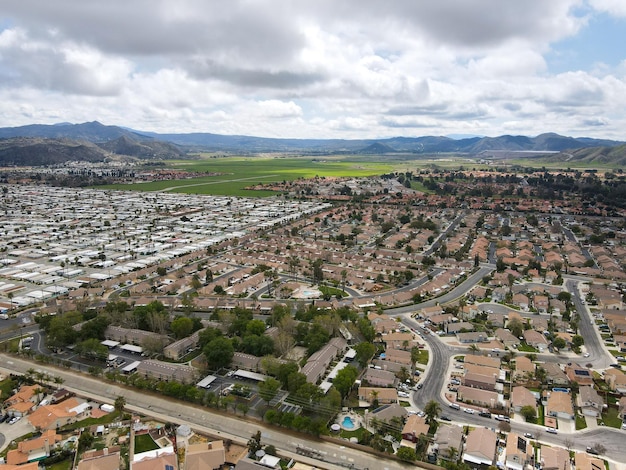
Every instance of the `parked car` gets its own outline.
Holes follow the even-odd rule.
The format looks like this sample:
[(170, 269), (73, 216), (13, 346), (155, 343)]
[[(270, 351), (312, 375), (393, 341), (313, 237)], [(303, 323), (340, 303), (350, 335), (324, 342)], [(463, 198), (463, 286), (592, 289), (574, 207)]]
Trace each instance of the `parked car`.
[(491, 418), (491, 414), (492, 413), (488, 412), (482, 411), (484, 412), (479, 412), (479, 416), (487, 418)]
[(441, 420), (446, 421), (451, 421), (451, 419), (446, 415), (441, 415), (440, 418)]
[(552, 427), (548, 427), (547, 429), (546, 427), (546, 432), (549, 433), (554, 434), (558, 434), (558, 433), (557, 429)]
[(450, 402), (449, 407), (456, 410), (460, 410), (460, 405), (459, 405), (456, 403), (451, 403)]
[(524, 437), (531, 439), (534, 439), (534, 435), (531, 433), (524, 433)]
[(474, 414), (475, 412), (475, 410), (470, 408), (465, 408), (462, 410), (466, 413), (470, 414)]
[(599, 453), (595, 448), (587, 446), (586, 448), (586, 452), (593, 455), (599, 455)]

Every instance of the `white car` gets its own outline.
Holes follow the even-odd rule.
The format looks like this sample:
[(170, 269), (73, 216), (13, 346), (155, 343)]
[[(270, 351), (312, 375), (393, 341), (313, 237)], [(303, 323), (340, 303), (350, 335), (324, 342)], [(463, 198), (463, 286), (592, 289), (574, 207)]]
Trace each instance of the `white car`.
[(558, 433), (557, 429), (556, 429), (552, 427), (548, 427), (547, 429), (546, 427), (546, 432), (549, 433), (554, 434), (558, 434)]
[(590, 356), (590, 353), (587, 352), (583, 354), (583, 358), (584, 357), (586, 358)]
[(463, 411), (466, 413), (470, 414), (474, 414), (476, 410), (468, 408), (464, 408)]

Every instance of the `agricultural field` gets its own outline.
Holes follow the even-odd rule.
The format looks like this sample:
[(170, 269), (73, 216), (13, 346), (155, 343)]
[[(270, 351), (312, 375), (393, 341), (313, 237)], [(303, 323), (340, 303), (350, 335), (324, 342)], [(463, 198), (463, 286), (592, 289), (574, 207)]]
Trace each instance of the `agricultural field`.
[(275, 193), (271, 191), (251, 191), (244, 188), (255, 184), (296, 180), (300, 178), (325, 177), (362, 177), (378, 175), (394, 170), (394, 164), (370, 160), (365, 157), (361, 159), (316, 158), (306, 157), (278, 158), (256, 157), (234, 157), (230, 158), (210, 158), (192, 161), (173, 161), (169, 163), (168, 168), (193, 172), (220, 173), (217, 175), (179, 180), (158, 181), (146, 183), (110, 185), (98, 187), (102, 189), (113, 189), (147, 191), (168, 191), (184, 193), (255, 197), (271, 196)]

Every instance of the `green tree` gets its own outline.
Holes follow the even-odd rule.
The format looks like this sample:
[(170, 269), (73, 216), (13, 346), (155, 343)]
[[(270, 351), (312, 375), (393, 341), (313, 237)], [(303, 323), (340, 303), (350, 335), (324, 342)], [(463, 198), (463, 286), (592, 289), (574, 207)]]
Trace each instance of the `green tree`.
[(114, 406), (115, 410), (121, 413), (124, 409), (126, 405), (126, 401), (125, 397), (120, 395), (121, 396), (117, 396), (114, 402)]
[(170, 324), (170, 328), (177, 339), (181, 339), (187, 337), (192, 333), (193, 329), (193, 320), (188, 317), (181, 316), (174, 319)]
[(340, 393), (342, 397), (347, 396), (355, 381), (358, 376), (358, 372), (356, 368), (352, 366), (347, 366), (339, 371), (337, 375), (333, 381), (333, 384)]
[(358, 344), (354, 347), (356, 354), (356, 358), (359, 363), (361, 367), (366, 367), (370, 360), (376, 352), (376, 347), (372, 343), (368, 342), (362, 342)]
[(410, 462), (414, 462), (417, 458), (416, 451), (412, 448), (407, 447), (403, 446), (398, 449), (397, 454), (398, 458), (399, 458), (404, 461)]
[(94, 440), (94, 436), (88, 431), (83, 431), (80, 435), (79, 439), (78, 440), (78, 447), (79, 451), (82, 451), (90, 448)]
[(262, 449), (261, 438), (261, 432), (260, 430), (256, 432), (256, 433), (252, 435), (247, 444), (248, 449), (249, 451), (249, 455), (253, 457), (255, 456), (256, 452)]
[(76, 345), (76, 350), (81, 356), (98, 360), (102, 361), (106, 361), (108, 357), (108, 348), (101, 344), (100, 340), (93, 338), (81, 342)]
[(522, 323), (518, 318), (514, 318), (510, 320), (509, 321), (507, 325), (508, 328), (514, 336), (518, 338), (522, 335), (524, 328)]
[(572, 345), (576, 348), (580, 348), (585, 343), (584, 338), (580, 335), (574, 335), (572, 338)]
[(520, 410), (520, 414), (524, 417), (527, 422), (534, 421), (536, 418), (536, 412), (535, 408), (529, 405), (525, 405), (527, 406), (523, 406)]
[(553, 341), (552, 343), (554, 348), (561, 350), (566, 347), (567, 343), (566, 342), (563, 338), (559, 337), (556, 337)]
[(277, 380), (273, 378), (269, 377), (262, 382), (258, 384), (259, 395), (266, 403), (269, 407), (269, 404), (276, 396), (280, 387), (281, 383)]
[(431, 423), (441, 414), (441, 407), (438, 402), (434, 400), (429, 400), (426, 404), (424, 408), (424, 412), (426, 416), (426, 422)]
[(213, 370), (217, 370), (229, 366), (234, 355), (234, 348), (232, 342), (227, 338), (219, 337), (207, 343), (203, 350), (203, 352), (206, 358), (209, 368)]

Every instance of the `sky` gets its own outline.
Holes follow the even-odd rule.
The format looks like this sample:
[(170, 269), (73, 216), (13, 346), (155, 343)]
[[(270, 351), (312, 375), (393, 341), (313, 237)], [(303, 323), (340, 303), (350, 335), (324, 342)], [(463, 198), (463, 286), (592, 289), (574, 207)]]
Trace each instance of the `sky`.
[(94, 121), (146, 131), (166, 133), (203, 132), (285, 138), (339, 138), (349, 139), (436, 135), (537, 135), (549, 131), (564, 135), (626, 140), (626, 0), (105, 0), (1, 0), (0, 5), (0, 127)]

